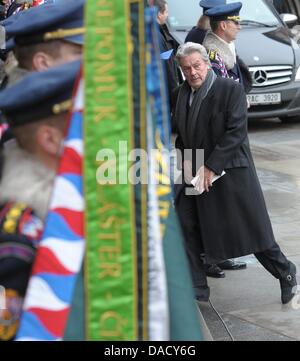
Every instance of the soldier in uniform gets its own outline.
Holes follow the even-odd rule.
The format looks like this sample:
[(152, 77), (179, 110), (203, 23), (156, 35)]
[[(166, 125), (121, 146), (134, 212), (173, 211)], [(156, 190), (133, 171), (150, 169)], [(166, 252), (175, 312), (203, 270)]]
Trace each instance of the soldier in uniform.
[(251, 90), (252, 84), (252, 79), (247, 67), (241, 59), (237, 56), (234, 41), (241, 28), (239, 23), (240, 19), (239, 13), (242, 7), (242, 2), (237, 2), (235, 3), (225, 4), (209, 9), (205, 13), (210, 19), (211, 30), (207, 32), (203, 44), (209, 54), (210, 61), (213, 69), (217, 75), (226, 78), (231, 78), (242, 84), (247, 94)]
[(64, 135), (67, 123), (67, 115), (72, 103), (72, 93), (75, 80), (80, 68), (80, 61), (76, 61), (41, 72), (36, 72), (28, 75), (18, 83), (0, 92), (0, 107), (14, 135), (14, 139), (5, 143), (1, 153), (2, 158), (0, 188), (0, 285), (6, 288), (7, 309), (0, 313), (0, 339), (7, 340), (14, 338), (17, 329), (23, 301), (37, 245), (42, 233), (44, 221), (47, 213), (54, 180), (60, 157)]
[[(1, 85), (2, 90), (8, 85), (12, 85), (24, 77), (28, 72), (35, 71), (42, 71), (57, 65), (62, 64), (82, 58), (84, 36), (83, 12), (85, 0), (58, 0), (54, 3), (47, 2), (43, 5), (38, 6), (16, 13), (0, 23), (5, 29), (8, 40), (7, 45), (8, 50), (14, 50), (9, 52), (6, 68), (6, 75)], [(2, 118), (1, 121), (1, 128), (4, 127), (0, 145), (12, 136), (9, 128), (6, 131), (7, 126)]]
[(205, 13), (207, 10), (216, 6), (222, 5), (226, 3), (226, 0), (201, 0), (199, 4), (199, 6), (203, 8), (203, 13), (198, 21), (197, 26), (193, 27), (188, 34), (185, 40), (185, 42), (193, 42), (197, 43), (202, 44), (206, 34), (209, 29), (210, 29), (209, 18)]
[(7, 37), (14, 46), (13, 51), (18, 64), (9, 75), (8, 85), (10, 85), (18, 80), (28, 72), (33, 71), (42, 71), (54, 66), (82, 58), (84, 29), (83, 20), (83, 16), (84, 0), (61, 0), (56, 3), (40, 5), (18, 13), (8, 18), (0, 23), (5, 29)]
[(8, 17), (17, 13), (21, 11), (29, 9), (31, 7), (37, 6), (45, 2), (43, 1), (45, 0), (7, 0), (6, 3), (5, 8), (6, 6), (6, 17)]

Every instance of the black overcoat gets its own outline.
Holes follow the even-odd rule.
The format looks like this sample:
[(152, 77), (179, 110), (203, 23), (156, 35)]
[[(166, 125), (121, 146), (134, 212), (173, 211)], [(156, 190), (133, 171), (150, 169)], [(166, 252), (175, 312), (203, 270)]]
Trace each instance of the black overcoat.
[[(180, 207), (181, 202), (188, 202), (197, 214), (199, 238), (199, 242), (201, 242), (208, 261), (212, 262), (264, 251), (272, 247), (275, 240), (260, 184), (256, 172), (249, 145), (247, 130), (247, 110), (245, 93), (241, 85), (230, 79), (217, 78), (203, 101), (195, 122), (192, 122), (188, 115), (193, 112), (193, 103), (189, 110), (188, 104), (185, 112), (186, 116), (180, 117), (174, 116), (178, 135), (176, 142), (176, 147), (183, 151), (183, 149), (204, 149), (205, 165), (217, 174), (221, 174), (224, 169), (226, 174), (214, 183), (210, 191), (201, 195), (191, 196), (185, 194), (185, 185), (176, 186), (175, 193), (175, 200), (176, 208)], [(187, 82), (181, 85), (188, 88)], [(175, 105), (179, 106), (178, 100)]]
[(180, 83), (182, 83), (179, 70), (177, 64), (175, 60), (175, 56), (177, 49), (179, 45), (171, 35), (167, 26), (168, 25), (159, 25), (160, 34), (160, 50), (162, 53), (173, 49), (173, 52), (169, 60), (165, 62), (166, 64), (166, 72), (168, 89), (168, 93), (171, 97), (172, 92), (177, 88)]
[(198, 27), (196, 26), (191, 29), (186, 37), (185, 42), (191, 42), (198, 43), (202, 45), (207, 32), (207, 30), (201, 29)]

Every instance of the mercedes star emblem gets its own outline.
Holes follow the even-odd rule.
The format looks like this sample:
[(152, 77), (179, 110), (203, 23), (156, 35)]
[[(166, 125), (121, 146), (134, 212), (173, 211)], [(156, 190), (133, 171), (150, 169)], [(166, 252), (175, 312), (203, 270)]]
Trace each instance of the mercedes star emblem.
[(260, 85), (265, 83), (267, 81), (268, 77), (266, 71), (262, 70), (258, 70), (254, 72), (253, 77), (255, 84), (256, 84)]

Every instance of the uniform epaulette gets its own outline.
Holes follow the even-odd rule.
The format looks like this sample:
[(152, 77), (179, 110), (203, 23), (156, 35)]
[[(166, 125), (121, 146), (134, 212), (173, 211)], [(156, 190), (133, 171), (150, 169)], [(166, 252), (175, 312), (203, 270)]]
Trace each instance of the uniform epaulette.
[(0, 314), (3, 322), (0, 322), (0, 341), (4, 341), (13, 340), (19, 326), (19, 322), (26, 289), (32, 265), (36, 254), (37, 242), (40, 239), (43, 226), (42, 221), (36, 217), (33, 210), (25, 204), (16, 202), (9, 202), (4, 205), (0, 206), (0, 294), (2, 286), (2, 294), (5, 304), (4, 310), (1, 311), (1, 302), (0, 305)]
[(209, 54), (208, 52), (209, 58), (211, 60), (215, 60), (217, 55), (217, 51), (215, 50), (209, 50)]
[(43, 229), (43, 224), (41, 220), (36, 216), (31, 208), (22, 203), (9, 202), (0, 208), (0, 234), (7, 235), (12, 235), (16, 234), (25, 236), (28, 240), (33, 241), (37, 241), (40, 239)]

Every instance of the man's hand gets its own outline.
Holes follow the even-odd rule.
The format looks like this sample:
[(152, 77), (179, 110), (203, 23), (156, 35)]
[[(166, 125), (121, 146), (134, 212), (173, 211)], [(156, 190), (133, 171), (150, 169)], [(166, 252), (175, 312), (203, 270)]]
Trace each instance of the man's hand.
[(209, 192), (209, 187), (211, 187), (213, 178), (215, 175), (215, 173), (211, 170), (205, 166), (201, 166), (197, 173), (197, 176), (199, 176), (199, 178), (196, 183), (195, 188), (201, 193), (202, 190), (205, 190), (207, 192)]
[(191, 180), (193, 179), (192, 170), (192, 165), (191, 161), (187, 160), (184, 160), (183, 164), (184, 170), (184, 179), (186, 184), (191, 184)]

